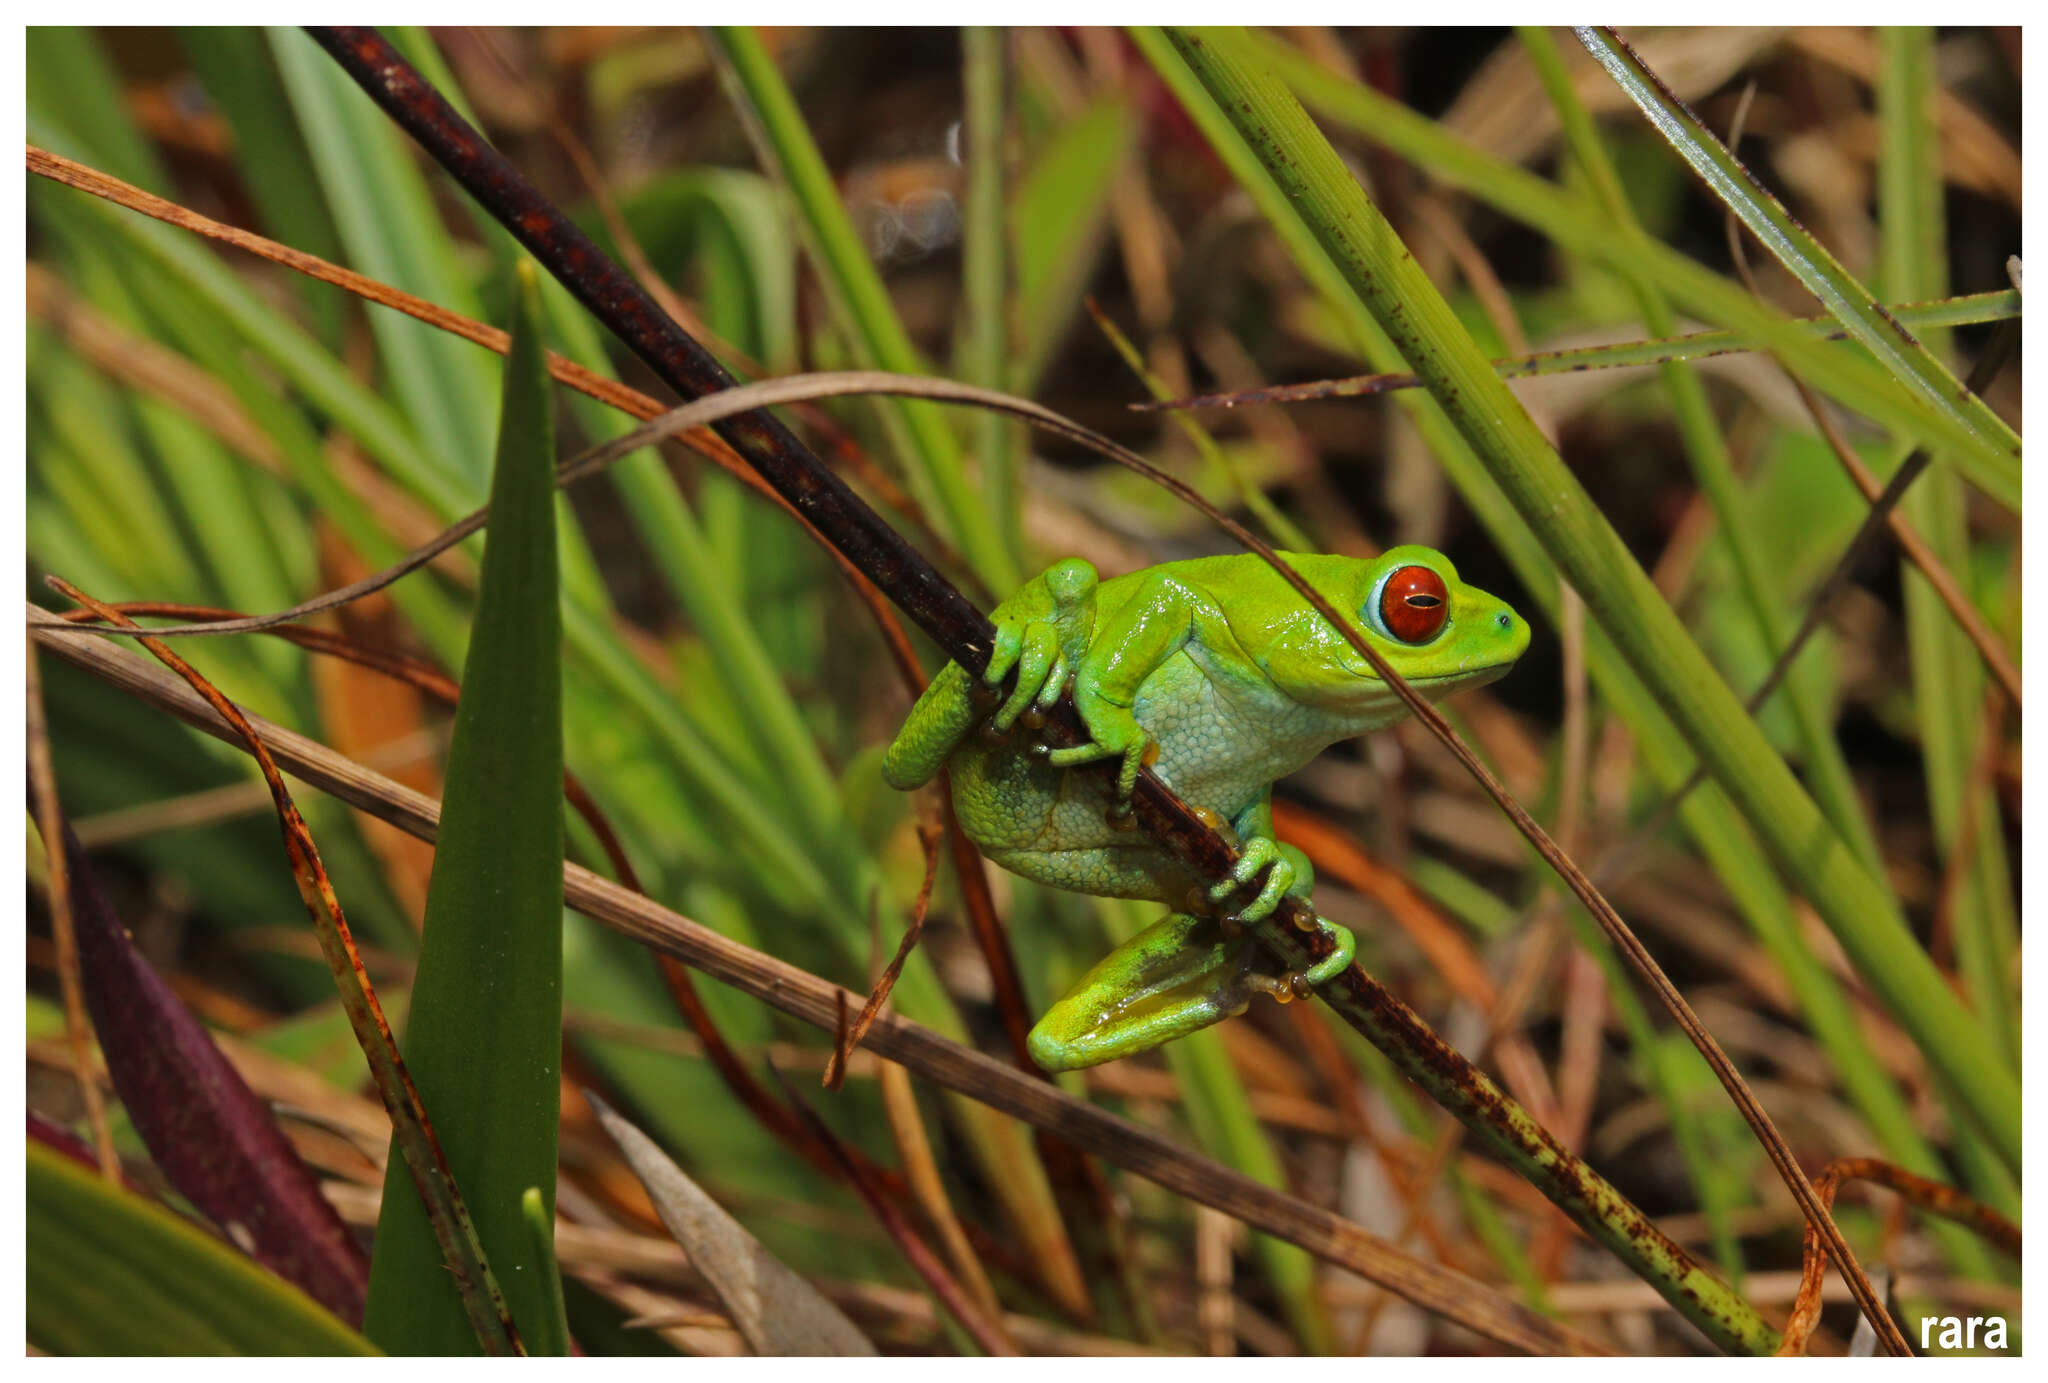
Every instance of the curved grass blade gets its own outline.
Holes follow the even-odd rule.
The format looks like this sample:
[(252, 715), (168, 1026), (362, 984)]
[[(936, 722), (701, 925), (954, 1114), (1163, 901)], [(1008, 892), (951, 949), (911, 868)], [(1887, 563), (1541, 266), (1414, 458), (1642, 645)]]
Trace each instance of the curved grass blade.
[(1938, 359), (1882, 307), (1691, 112), (1612, 30), (1580, 25), (1574, 32), (1659, 132), (1744, 224), (1899, 381), (1920, 397), (1924, 405), (1974, 437), (1976, 464), (2000, 482), (1992, 491), (2018, 493), (2020, 440), (1983, 400), (1968, 391)]
[[(514, 1320), (537, 1320), (551, 1312), (555, 1293), (526, 1227), (521, 1202), (526, 1188), (538, 1186), (552, 1216), (560, 1092), (562, 863), (561, 618), (555, 555), (552, 388), (539, 335), (537, 278), (529, 265), (519, 273), (511, 354), (506, 365), (489, 538), (446, 774), (448, 807), (437, 850), (404, 1049), (423, 1098), (433, 1112), (452, 1173), (467, 1195), (479, 1238), (496, 1264)], [(371, 1274), (365, 1333), (396, 1353), (472, 1353), (477, 1344), (420, 1202), (394, 1155), (387, 1175)]]
[(311, 1298), (170, 1212), (104, 1179), (39, 1141), (29, 1140), (26, 1159), (26, 1336), (30, 1343), (51, 1353), (78, 1355), (371, 1355), (376, 1349)]

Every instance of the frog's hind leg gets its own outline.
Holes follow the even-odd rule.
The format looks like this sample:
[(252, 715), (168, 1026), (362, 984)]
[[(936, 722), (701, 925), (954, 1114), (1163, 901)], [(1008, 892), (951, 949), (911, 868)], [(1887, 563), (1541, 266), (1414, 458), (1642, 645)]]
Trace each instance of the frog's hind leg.
[(1028, 1035), (1028, 1048), (1034, 1061), (1049, 1072), (1079, 1069), (1151, 1049), (1244, 1011), (1257, 991), (1293, 998), (1288, 982), (1251, 969), (1257, 949), (1248, 935), (1213, 918), (1175, 912), (1158, 920), (1099, 962), (1049, 1010)]

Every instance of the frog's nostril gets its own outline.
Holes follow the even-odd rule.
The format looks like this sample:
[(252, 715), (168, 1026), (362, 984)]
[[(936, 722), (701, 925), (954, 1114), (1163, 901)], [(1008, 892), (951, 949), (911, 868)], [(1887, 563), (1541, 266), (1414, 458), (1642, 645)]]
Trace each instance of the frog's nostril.
[(1509, 613), (1504, 611), (1497, 615), (1497, 624), (1502, 631), (1510, 630), (1513, 625), (1513, 616)]

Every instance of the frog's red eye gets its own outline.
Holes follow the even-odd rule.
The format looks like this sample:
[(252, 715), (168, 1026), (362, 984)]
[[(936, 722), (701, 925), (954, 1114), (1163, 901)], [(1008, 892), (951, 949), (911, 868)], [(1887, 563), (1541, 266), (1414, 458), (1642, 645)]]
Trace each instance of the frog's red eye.
[(1386, 632), (1403, 643), (1422, 644), (1432, 639), (1442, 630), (1448, 615), (1447, 590), (1441, 577), (1428, 566), (1411, 565), (1397, 569), (1384, 580), (1379, 593), (1379, 617)]

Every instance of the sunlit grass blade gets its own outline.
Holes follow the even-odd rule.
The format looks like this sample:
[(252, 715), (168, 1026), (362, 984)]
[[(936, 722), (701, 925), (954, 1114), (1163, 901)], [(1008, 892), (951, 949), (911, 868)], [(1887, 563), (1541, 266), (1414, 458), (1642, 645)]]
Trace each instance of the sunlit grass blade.
[[(181, 46), (208, 95), (232, 128), (243, 166), (261, 170), (261, 176), (246, 178), (244, 185), (260, 212), (264, 228), (276, 239), (324, 259), (340, 260), (341, 246), (303, 140), (261, 32), (253, 29), (216, 26), (181, 30)], [(323, 340), (338, 347), (347, 310), (344, 295), (329, 287), (305, 279), (296, 286)]]
[[(956, 368), (963, 378), (996, 390), (1012, 388), (1011, 283), (1012, 251), (1007, 201), (1007, 36), (1001, 27), (973, 26), (961, 30), (966, 180), (962, 201), (962, 315), (960, 344), (956, 349)], [(1015, 569), (1023, 570), (1020, 473), (1022, 452), (1018, 428), (1008, 420), (989, 413), (974, 420), (973, 436), (995, 522)]]
[(1110, 199), (1118, 179), (1127, 176), (1139, 130), (1138, 116), (1125, 101), (1105, 97), (1062, 126), (1020, 177), (1009, 215), (1017, 251), (1015, 362), (1007, 386), (1014, 392), (1032, 395), (1077, 315), (1076, 308), (1100, 255)]
[(2011, 1165), (2019, 1160), (2017, 1080), (1983, 1027), (1956, 999), (1883, 890), (1870, 879), (1763, 737), (1553, 449), (1543, 437), (1312, 123), (1268, 72), (1245, 61), (1240, 38), (1227, 34), (1190, 38), (1182, 53), (1199, 52), (1245, 110), (1217, 100), (1235, 124), (1259, 131), (1254, 148), (1352, 288), (1397, 339), (1496, 482), (1541, 538), (1551, 558), (1755, 828), (1780, 865), (1799, 884), (1889, 1009), (1911, 1032), (1960, 1105)]
[(1612, 31), (1586, 26), (1577, 29), (1580, 40), (1658, 131), (1773, 255), (1924, 405), (1973, 437), (1971, 474), (1995, 477), (1994, 494), (2018, 491), (2020, 442), (2011, 429), (1926, 349), (1885, 312), (1881, 305), (1698, 120)]
[[(560, 605), (555, 553), (552, 389), (539, 336), (537, 282), (530, 267), (519, 278), (480, 595), (448, 761), (446, 794), (404, 1051), (517, 1322), (552, 1313), (555, 1292), (533, 1247), (520, 1202), (527, 1188), (539, 1186), (552, 1219), (560, 1083), (563, 859)], [(471, 1353), (477, 1344), (413, 1185), (393, 1154), (372, 1262), (365, 1332), (393, 1352), (433, 1354)]]
[[(361, 271), (474, 318), (482, 313), (474, 282), (455, 264), (454, 247), (423, 176), (397, 132), (305, 35), (291, 28), (271, 32), (271, 47), (351, 263)], [(388, 384), (436, 471), (474, 494), (483, 488), (486, 459), (481, 443), (491, 429), (491, 375), (485, 359), (467, 345), (393, 313), (375, 312), (368, 317), (387, 371)]]
[(370, 1343), (301, 1292), (173, 1213), (129, 1190), (106, 1182), (93, 1170), (33, 1139), (27, 1143), (25, 1332), (28, 1342), (49, 1353), (72, 1355), (365, 1355), (377, 1353)]

